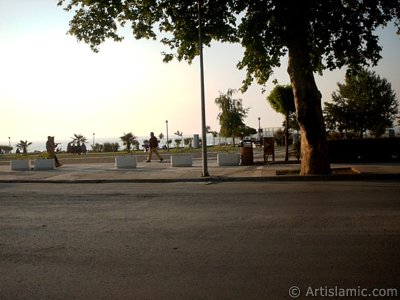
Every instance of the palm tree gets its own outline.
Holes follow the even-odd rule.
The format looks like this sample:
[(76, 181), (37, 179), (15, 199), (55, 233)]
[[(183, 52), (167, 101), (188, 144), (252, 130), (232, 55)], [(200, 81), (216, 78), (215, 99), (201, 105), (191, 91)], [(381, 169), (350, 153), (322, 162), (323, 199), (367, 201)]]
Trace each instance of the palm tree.
[(72, 143), (76, 143), (79, 147), (82, 144), (86, 143), (87, 139), (86, 137), (85, 137), (81, 134), (74, 134), (74, 136), (70, 138), (74, 139), (72, 141)]
[(133, 144), (137, 137), (135, 136), (130, 132), (128, 133), (124, 133), (124, 135), (119, 138), (123, 141), (123, 145), (126, 145), (126, 150), (129, 152), (131, 149), (131, 145)]
[(71, 136), (72, 142), (71, 142), (74, 146), (76, 143), (73, 153), (76, 153), (80, 155), (82, 153), (86, 153), (86, 148), (85, 143), (87, 142), (87, 138), (85, 137), (81, 134), (74, 134), (74, 135), (72, 138)]
[(24, 155), (26, 155), (28, 151), (27, 152), (27, 148), (33, 143), (31, 142), (20, 140), (20, 143), (17, 144), (16, 147), (21, 150)]

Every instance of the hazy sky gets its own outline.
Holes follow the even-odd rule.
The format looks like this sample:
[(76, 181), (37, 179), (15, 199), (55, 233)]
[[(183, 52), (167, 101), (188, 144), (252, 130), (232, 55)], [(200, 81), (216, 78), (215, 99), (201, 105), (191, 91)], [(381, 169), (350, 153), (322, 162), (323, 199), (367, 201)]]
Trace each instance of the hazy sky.
[[(138, 41), (131, 37), (125, 39), (122, 43), (108, 42), (101, 46), (100, 53), (93, 53), (87, 44), (77, 42), (75, 38), (66, 34), (71, 16), (56, 5), (57, 0), (0, 0), (0, 144), (7, 144), (10, 136), (13, 145), (20, 140), (44, 140), (49, 135), (55, 135), (56, 139), (67, 139), (75, 133), (83, 134), (90, 140), (94, 132), (97, 137), (120, 137), (123, 133), (132, 132), (138, 136), (147, 136), (150, 131), (166, 133), (165, 119), (169, 121), (169, 136), (178, 130), (187, 135), (201, 132), (200, 112), (199, 64), (197, 58), (191, 66), (184, 62), (162, 63), (161, 52), (168, 50), (156, 41)], [(219, 131), (218, 109), (213, 100), (222, 92), (226, 92), (228, 88), (240, 88), (245, 73), (236, 69), (236, 64), (240, 59), (243, 51), (239, 45), (215, 44), (204, 50), (207, 124), (214, 130)], [(261, 93), (261, 87), (255, 84), (245, 94), (236, 96), (242, 99), (244, 107), (251, 107), (245, 124), (258, 129), (258, 116), (263, 128), (281, 126), (284, 117), (273, 111), (264, 99), (273, 87), (272, 79), (277, 79), (280, 84), (288, 84), (289, 80), (286, 70), (286, 58), (281, 68), (276, 70), (267, 87), (265, 95)], [(381, 32), (382, 60), (376, 70), (379, 75), (388, 79), (400, 98), (400, 41), (392, 26)], [(344, 70), (325, 72), (323, 77), (317, 77), (317, 84), (323, 95), (323, 101), (329, 101), (331, 93), (337, 89), (337, 82), (344, 82)]]

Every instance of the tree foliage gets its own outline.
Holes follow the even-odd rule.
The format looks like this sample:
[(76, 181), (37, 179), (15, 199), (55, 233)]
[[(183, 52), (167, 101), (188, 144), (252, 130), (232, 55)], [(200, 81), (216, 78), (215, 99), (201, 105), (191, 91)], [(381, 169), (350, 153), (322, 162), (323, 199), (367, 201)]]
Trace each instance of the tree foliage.
[(137, 138), (136, 136), (131, 133), (133, 132), (128, 132), (130, 133), (124, 133), (124, 135), (120, 137), (121, 140), (126, 147), (126, 150), (129, 152), (131, 150), (131, 146), (134, 145)]
[(87, 138), (85, 137), (81, 134), (75, 134), (73, 135), (75, 136), (71, 137), (73, 145), (74, 144), (76, 143), (79, 147), (79, 145), (84, 144), (87, 142)]
[(68, 144), (67, 149), (67, 153), (78, 154), (78, 155), (85, 154), (87, 153), (87, 149), (85, 144), (87, 143), (87, 138), (81, 134), (74, 134), (72, 138), (71, 136), (72, 141), (69, 143)]
[(243, 108), (242, 103), (242, 99), (236, 99), (232, 97), (237, 91), (229, 88), (226, 94), (220, 93), (220, 96), (215, 99), (215, 102), (218, 106), (220, 110), (218, 117), (220, 125), (220, 135), (223, 137), (232, 137), (233, 141), (233, 145), (235, 145), (235, 138), (243, 135), (245, 128), (244, 119), (247, 115), (249, 108)]
[(293, 93), (291, 85), (278, 85), (274, 87), (274, 88), (270, 93), (267, 99), (272, 108), (279, 113), (280, 113), (286, 116), (288, 114), (295, 111), (295, 105)]
[(11, 152), (13, 148), (12, 146), (4, 145), (0, 145), (0, 154), (6, 153), (10, 153)]
[(326, 116), (327, 123), (327, 127), (340, 132), (347, 131), (353, 132), (362, 138), (365, 132), (369, 130), (376, 136), (380, 136), (385, 132), (387, 128), (392, 127), (398, 111), (398, 101), (390, 83), (384, 78), (382, 78), (374, 72), (363, 69), (357, 74), (347, 74), (344, 84), (338, 83), (338, 90), (332, 94), (333, 103), (325, 102), (325, 107), (324, 112)]
[(387, 24), (393, 20), (400, 32), (400, 0), (306, 0), (302, 1), (294, 0), (200, 0), (196, 1), (172, 0), (59, 0), (58, 4), (63, 6), (68, 11), (73, 11), (74, 15), (70, 23), (69, 33), (89, 44), (94, 51), (98, 51), (98, 46), (107, 39), (123, 40), (119, 30), (120, 26), (130, 26), (135, 38), (159, 39), (170, 51), (164, 52), (164, 62), (175, 58), (191, 62), (195, 56), (199, 54), (198, 35), (198, 3), (201, 9), (202, 21), (202, 40), (205, 45), (210, 45), (213, 40), (225, 42), (238, 42), (244, 47), (244, 56), (237, 66), (247, 71), (242, 87), (245, 91), (254, 79), (260, 84), (266, 84), (274, 69), (281, 66), (281, 57), (288, 56), (288, 70), (295, 99), (298, 119), (302, 136), (302, 174), (330, 173), (329, 157), (327, 151), (326, 136), (321, 104), (321, 95), (314, 80), (314, 73), (346, 66), (350, 66), (351, 70), (370, 64), (375, 65), (381, 57), (376, 29)]
[(246, 138), (244, 137), (249, 137), (253, 135), (257, 134), (257, 130), (254, 128), (250, 127), (246, 125), (245, 125), (241, 127), (240, 132), (239, 132), (242, 139)]
[[(247, 49), (239, 66), (248, 70), (247, 84), (255, 78), (262, 84), (266, 83), (274, 67), (280, 67), (280, 58), (287, 53), (292, 43), (299, 38), (305, 39), (309, 54), (309, 61), (314, 71), (321, 71), (326, 68), (331, 69), (348, 65), (359, 66), (370, 62), (375, 63), (380, 59), (378, 37), (374, 30), (394, 20), (399, 28), (400, 9), (399, 0), (378, 0), (370, 2), (360, 0), (316, 1), (312, 0), (298, 1), (264, 0), (260, 1), (246, 0), (200, 0), (202, 8), (203, 43), (208, 46), (214, 40), (225, 42), (239, 42)], [(74, 11), (74, 15), (70, 23), (69, 33), (90, 45), (94, 51), (98, 51), (98, 46), (107, 39), (122, 41), (124, 37), (119, 31), (120, 27), (130, 26), (135, 39), (156, 39), (161, 36), (161, 42), (169, 47), (174, 52), (164, 53), (166, 61), (174, 58), (191, 61), (198, 53), (198, 1), (174, 0), (59, 0), (58, 5), (63, 6), (66, 11)], [(295, 37), (296, 33), (301, 32), (306, 35)]]
[(28, 153), (28, 148), (31, 144), (32, 146), (32, 142), (28, 142), (27, 140), (23, 141), (24, 140), (20, 140), (20, 142), (16, 145), (17, 149), (18, 149), (23, 152), (21, 153), (25, 155)]
[(285, 116), (285, 130), (284, 134), (285, 140), (285, 161), (288, 161), (289, 157), (288, 140), (288, 134), (289, 136), (288, 130), (290, 122), (289, 115), (290, 117), (290, 113), (295, 111), (295, 105), (293, 91), (291, 85), (277, 85), (270, 93), (267, 99), (273, 109), (278, 112)]
[(119, 148), (120, 147), (118, 143), (116, 143), (106, 142), (102, 144), (96, 143), (96, 144), (91, 146), (93, 152), (118, 152)]

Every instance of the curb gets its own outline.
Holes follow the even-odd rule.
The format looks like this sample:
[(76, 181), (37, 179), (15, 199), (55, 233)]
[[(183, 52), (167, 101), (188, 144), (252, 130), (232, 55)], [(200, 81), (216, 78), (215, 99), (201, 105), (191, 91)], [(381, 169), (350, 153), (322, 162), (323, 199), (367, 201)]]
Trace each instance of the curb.
[(192, 178), (177, 178), (159, 179), (155, 178), (149, 179), (82, 179), (62, 180), (64, 179), (57, 180), (35, 179), (20, 179), (0, 180), (0, 183), (37, 183), (60, 184), (95, 184), (104, 183), (192, 183), (199, 182), (208, 183), (231, 182), (303, 182), (308, 181), (312, 182), (323, 181), (348, 181), (371, 180), (400, 180), (400, 173), (384, 173), (380, 174), (374, 173), (359, 173), (357, 174), (345, 174), (317, 175), (300, 176), (290, 175), (269, 176), (253, 177), (232, 177), (216, 176)]

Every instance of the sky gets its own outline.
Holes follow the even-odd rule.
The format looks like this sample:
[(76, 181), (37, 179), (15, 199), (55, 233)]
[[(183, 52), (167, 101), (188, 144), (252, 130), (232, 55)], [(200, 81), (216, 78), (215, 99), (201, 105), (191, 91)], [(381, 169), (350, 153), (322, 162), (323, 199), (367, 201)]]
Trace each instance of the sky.
[[(93, 134), (100, 138), (117, 138), (130, 131), (137, 136), (148, 136), (150, 131), (166, 134), (166, 119), (170, 137), (178, 130), (187, 136), (201, 132), (199, 59), (195, 59), (191, 65), (185, 62), (163, 63), (161, 52), (169, 50), (156, 41), (136, 40), (130, 35), (121, 43), (109, 41), (100, 46), (100, 53), (94, 53), (87, 44), (77, 42), (75, 37), (66, 34), (71, 15), (56, 5), (57, 0), (0, 0), (0, 144), (8, 144), (10, 138), (13, 146), (20, 140), (45, 140), (48, 135), (54, 135), (57, 140), (68, 139), (75, 134), (81, 134), (91, 140)], [(213, 101), (221, 92), (225, 93), (229, 88), (239, 89), (246, 73), (235, 68), (244, 53), (240, 45), (213, 43), (211, 47), (204, 49), (206, 112), (206, 122), (212, 130), (219, 131), (218, 108)], [(274, 86), (271, 80), (276, 79), (280, 85), (289, 83), (286, 58), (282, 58), (282, 67), (275, 70), (263, 93), (261, 85), (253, 84), (246, 93), (235, 95), (243, 100), (243, 106), (250, 108), (245, 124), (257, 129), (260, 121), (261, 128), (280, 127), (284, 116), (273, 111), (267, 102), (266, 97)], [(400, 98), (400, 41), (392, 25), (379, 32), (383, 58), (374, 70), (389, 81)], [(325, 71), (323, 76), (316, 76), (317, 84), (323, 96), (322, 101), (329, 101), (333, 91), (337, 90), (337, 83), (344, 81), (344, 70)]]

